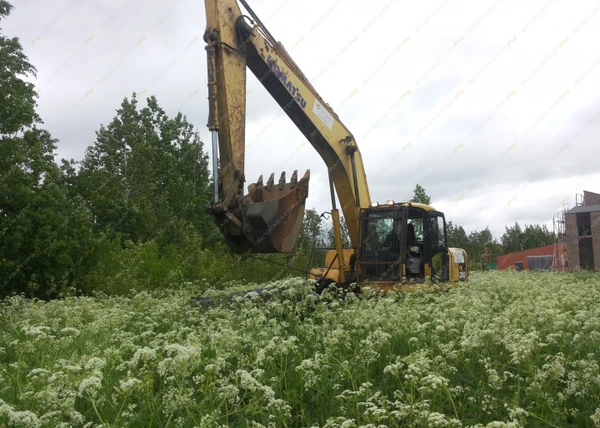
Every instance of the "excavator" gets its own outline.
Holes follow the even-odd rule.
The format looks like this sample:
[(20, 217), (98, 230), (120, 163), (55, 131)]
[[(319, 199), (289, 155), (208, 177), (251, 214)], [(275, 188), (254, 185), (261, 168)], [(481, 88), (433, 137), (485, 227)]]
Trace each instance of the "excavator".
[[(301, 232), (310, 177), (310, 170), (300, 178), (295, 170), (287, 183), (284, 171), (276, 183), (273, 173), (265, 184), (262, 177), (248, 185), (248, 193), (244, 194), (245, 126), (246, 102), (246, 69), (250, 70), (316, 150), (327, 166), (335, 247), (327, 252), (324, 268), (311, 269), (310, 274), (321, 285), (335, 283), (341, 286), (353, 284), (386, 292), (408, 289), (416, 284), (430, 281), (456, 284), (468, 280), (468, 258), (465, 249), (448, 248), (445, 215), (426, 204), (387, 200), (384, 204), (371, 200), (362, 158), (355, 138), (333, 110), (321, 97), (280, 42), (276, 41), (245, 0), (238, 0), (248, 14), (242, 14), (237, 0), (205, 0), (206, 24), (204, 39), (206, 43), (209, 114), (207, 126), (211, 133), (214, 180), (214, 201), (205, 209), (213, 216), (230, 249), (238, 254), (291, 252)], [(351, 248), (343, 248), (339, 210), (336, 204), (336, 193), (347, 227)]]

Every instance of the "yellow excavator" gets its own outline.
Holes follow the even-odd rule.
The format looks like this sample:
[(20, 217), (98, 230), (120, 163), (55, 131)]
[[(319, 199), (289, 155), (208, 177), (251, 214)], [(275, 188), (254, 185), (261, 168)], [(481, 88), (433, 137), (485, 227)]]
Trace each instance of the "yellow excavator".
[[(245, 0), (239, 0), (248, 15), (242, 14), (237, 0), (205, 0), (207, 26), (204, 35), (207, 53), (209, 116), (207, 125), (211, 133), (215, 193), (213, 202), (206, 209), (213, 215), (231, 250), (238, 254), (290, 252), (294, 247), (301, 231), (310, 176), (310, 170), (299, 178), (296, 170), (288, 183), (284, 172), (276, 183), (273, 173), (264, 184), (262, 176), (248, 187), (248, 193), (244, 195), (245, 124), (246, 102), (246, 68), (250, 69), (323, 159), (328, 170), (335, 249), (328, 251), (324, 267), (309, 273), (322, 284), (336, 283), (343, 286), (353, 283), (386, 291), (411, 286), (406, 284), (433, 281), (457, 283), (468, 279), (468, 261), (466, 250), (448, 247), (444, 214), (425, 204), (388, 200), (381, 204), (371, 200), (361, 154), (353, 136), (329, 105), (325, 103), (280, 42), (276, 41), (249, 6)], [(335, 192), (341, 206), (352, 248), (343, 249), (339, 211), (336, 205)]]

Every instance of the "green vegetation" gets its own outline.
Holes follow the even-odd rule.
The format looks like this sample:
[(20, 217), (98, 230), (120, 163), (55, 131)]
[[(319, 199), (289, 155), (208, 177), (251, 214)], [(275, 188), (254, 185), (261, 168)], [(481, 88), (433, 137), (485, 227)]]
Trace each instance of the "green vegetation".
[[(290, 279), (268, 285), (281, 288), (289, 298), (268, 301), (239, 299), (227, 307), (192, 308), (186, 302), (199, 291), (193, 287), (165, 292), (143, 292), (124, 297), (69, 298), (47, 302), (11, 297), (0, 305), (0, 426), (172, 426), (296, 426), (349, 427), (364, 426), (497, 427), (600, 426), (600, 356), (597, 344), (600, 339), (600, 276), (588, 273), (569, 274), (494, 272), (475, 274), (468, 284), (438, 294), (421, 292), (400, 296), (337, 299), (328, 294), (313, 296), (300, 280)], [(224, 291), (208, 291), (205, 295), (218, 296)]]
[(422, 203), (428, 205), (432, 204), (431, 203), (431, 198), (426, 192), (426, 191), (421, 185), (417, 184), (414, 189), (413, 196), (410, 202)]
[[(0, 188), (0, 297), (17, 294), (46, 299), (97, 291), (109, 294), (124, 294), (133, 289), (152, 290), (187, 282), (212, 281), (221, 277), (239, 258), (230, 253), (212, 218), (204, 210), (211, 196), (211, 176), (204, 147), (193, 127), (183, 115), (168, 118), (154, 97), (147, 98), (145, 107), (139, 106), (136, 94), (123, 100), (114, 119), (96, 132), (96, 138), (80, 163), (63, 159), (59, 167), (55, 162), (57, 141), (42, 127), (43, 122), (36, 112), (36, 93), (31, 80), (37, 72), (25, 55), (18, 39), (0, 34)], [(305, 234), (293, 254), (265, 256), (279, 266), (262, 260), (247, 261), (227, 276), (229, 280), (262, 281), (283, 278), (306, 268), (313, 234)], [(0, 22), (9, 15), (12, 6), (4, 0), (0, 0)], [(306, 219), (311, 230), (320, 225), (320, 219)]]

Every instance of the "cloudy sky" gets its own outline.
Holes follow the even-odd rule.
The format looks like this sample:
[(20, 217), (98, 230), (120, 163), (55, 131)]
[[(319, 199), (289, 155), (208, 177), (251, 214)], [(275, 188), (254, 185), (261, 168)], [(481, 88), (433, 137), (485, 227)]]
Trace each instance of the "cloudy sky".
[[(500, 238), (507, 223), (547, 223), (552, 230), (552, 216), (566, 203), (575, 204), (575, 194), (587, 190), (600, 192), (600, 3), (596, 1), (536, 0), (439, 0), (422, 2), (387, 0), (249, 0), (251, 6), (277, 40), (281, 41), (319, 92), (355, 136), (362, 154), (373, 200), (407, 200), (418, 182), (432, 197), (432, 205), (445, 212), (447, 219), (464, 226), (467, 232), (488, 226)], [(202, 37), (205, 26), (204, 3), (199, 0), (146, 1), (136, 0), (12, 0), (15, 10), (2, 26), (5, 35), (19, 37), (29, 58), (38, 70), (39, 111), (48, 129), (59, 141), (59, 157), (82, 159), (86, 147), (94, 142), (95, 131), (112, 119), (123, 98), (135, 91), (143, 97), (154, 95), (169, 115), (184, 112), (208, 144), (205, 52)], [(324, 211), (330, 208), (325, 164), (252, 74), (248, 73), (246, 177), (250, 180), (275, 172), (312, 169), (308, 206)]]

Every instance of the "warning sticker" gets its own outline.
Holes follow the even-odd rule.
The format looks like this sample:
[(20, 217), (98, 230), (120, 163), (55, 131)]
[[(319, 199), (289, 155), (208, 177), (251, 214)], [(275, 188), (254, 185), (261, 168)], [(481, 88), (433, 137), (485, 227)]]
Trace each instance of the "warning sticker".
[(456, 263), (463, 263), (465, 262), (463, 250), (454, 248), (450, 250), (453, 252), (454, 259)]
[(319, 101), (315, 100), (314, 106), (313, 107), (313, 111), (330, 130), (331, 130), (334, 122), (334, 118)]

